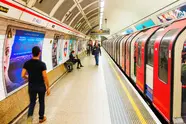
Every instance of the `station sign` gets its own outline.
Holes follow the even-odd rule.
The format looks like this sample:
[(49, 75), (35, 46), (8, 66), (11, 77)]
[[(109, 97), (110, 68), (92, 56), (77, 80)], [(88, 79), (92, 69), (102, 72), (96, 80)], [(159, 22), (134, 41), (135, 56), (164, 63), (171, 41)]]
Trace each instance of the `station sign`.
[(0, 3), (0, 15), (7, 16), (5, 17), (10, 17), (15, 19), (19, 19), (21, 15), (22, 11), (10, 6), (5, 4), (1, 2)]
[(100, 29), (102, 30), (95, 30), (91, 31), (91, 33), (89, 34), (94, 35), (109, 35), (110, 33), (110, 29), (104, 30)]

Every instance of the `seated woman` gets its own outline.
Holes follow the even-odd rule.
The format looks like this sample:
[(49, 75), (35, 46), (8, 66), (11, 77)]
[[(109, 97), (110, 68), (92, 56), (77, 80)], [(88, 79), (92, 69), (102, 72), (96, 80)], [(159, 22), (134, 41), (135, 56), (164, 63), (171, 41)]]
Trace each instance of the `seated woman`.
[(80, 59), (76, 59), (74, 56), (75, 51), (73, 51), (75, 50), (71, 51), (69, 58), (69, 60), (75, 64), (76, 62), (77, 64), (77, 69), (81, 69), (79, 68), (84, 66), (81, 64), (81, 63)]

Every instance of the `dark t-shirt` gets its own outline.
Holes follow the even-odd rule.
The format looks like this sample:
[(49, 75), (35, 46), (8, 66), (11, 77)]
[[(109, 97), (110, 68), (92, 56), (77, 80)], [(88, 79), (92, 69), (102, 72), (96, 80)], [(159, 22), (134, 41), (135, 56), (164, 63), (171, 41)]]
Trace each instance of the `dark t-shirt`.
[(27, 70), (29, 76), (27, 77), (29, 77), (28, 82), (29, 80), (29, 86), (35, 86), (39, 87), (44, 86), (45, 88), (44, 79), (42, 73), (45, 69), (46, 71), (46, 64), (43, 62), (39, 60), (36, 60), (32, 59), (28, 61), (24, 64), (23, 68)]

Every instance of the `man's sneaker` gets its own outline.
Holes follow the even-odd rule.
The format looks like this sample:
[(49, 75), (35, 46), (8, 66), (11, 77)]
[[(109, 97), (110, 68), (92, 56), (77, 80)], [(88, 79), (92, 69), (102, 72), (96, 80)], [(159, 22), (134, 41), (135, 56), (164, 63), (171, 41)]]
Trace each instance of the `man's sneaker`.
[(45, 117), (45, 115), (43, 119), (39, 119), (39, 123), (42, 123), (46, 121), (48, 119)]
[(80, 67), (77, 67), (77, 69), (80, 69)]
[(80, 67), (84, 67), (82, 64)]

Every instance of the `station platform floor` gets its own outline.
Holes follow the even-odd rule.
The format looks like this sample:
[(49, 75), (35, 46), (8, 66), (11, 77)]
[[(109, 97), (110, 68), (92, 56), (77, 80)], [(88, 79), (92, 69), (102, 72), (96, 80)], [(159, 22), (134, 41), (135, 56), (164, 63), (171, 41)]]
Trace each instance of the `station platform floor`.
[[(100, 56), (100, 62), (99, 66), (95, 66), (95, 61), (93, 56), (85, 57), (82, 61), (84, 67), (79, 70), (75, 69), (70, 73), (68, 73), (62, 78), (57, 82), (51, 90), (51, 95), (46, 98), (46, 111), (47, 121), (43, 124), (141, 124), (153, 124), (160, 123), (156, 116), (152, 112), (145, 102), (143, 101), (141, 97), (130, 83), (117, 67), (105, 51), (102, 48), (102, 56)], [(27, 112), (21, 118), (17, 119), (16, 124), (26, 124), (26, 120)], [(34, 114), (34, 118), (33, 123), (36, 124), (38, 123), (38, 102)]]

